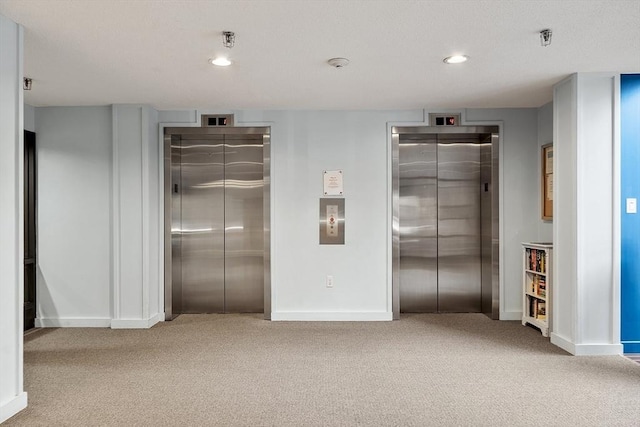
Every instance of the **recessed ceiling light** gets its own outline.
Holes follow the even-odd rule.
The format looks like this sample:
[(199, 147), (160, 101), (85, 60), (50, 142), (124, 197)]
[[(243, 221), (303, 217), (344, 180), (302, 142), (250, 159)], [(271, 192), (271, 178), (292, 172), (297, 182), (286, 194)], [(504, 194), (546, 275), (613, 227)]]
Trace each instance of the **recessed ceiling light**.
[(444, 59), (443, 62), (447, 63), (448, 64), (457, 64), (466, 62), (469, 58), (467, 55), (454, 55)]
[(227, 58), (223, 57), (218, 57), (210, 60), (211, 64), (218, 66), (222, 66), (223, 67), (231, 65), (231, 61)]

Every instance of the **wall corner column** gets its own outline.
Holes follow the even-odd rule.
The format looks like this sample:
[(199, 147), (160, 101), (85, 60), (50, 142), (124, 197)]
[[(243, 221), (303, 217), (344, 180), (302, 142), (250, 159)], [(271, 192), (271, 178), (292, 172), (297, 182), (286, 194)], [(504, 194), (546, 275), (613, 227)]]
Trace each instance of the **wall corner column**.
[(0, 423), (27, 407), (27, 395), (23, 387), (23, 312), (24, 290), (23, 285), (23, 121), (24, 113), (22, 84), (23, 74), (23, 28), (0, 14), (0, 149), (3, 153), (0, 157)]
[(620, 75), (620, 155), (618, 161), (620, 168), (620, 198), (617, 202), (620, 234), (616, 247), (619, 249), (620, 263), (619, 275), (621, 284), (619, 298), (621, 302), (620, 309), (621, 322), (620, 329), (621, 342), (626, 353), (640, 353), (640, 266), (637, 261), (640, 253), (640, 218), (638, 213), (630, 212), (626, 209), (627, 201), (636, 200), (640, 197), (640, 179), (638, 175), (638, 165), (640, 161), (640, 73)]
[(112, 292), (113, 302), (111, 327), (115, 329), (122, 328), (148, 328), (164, 318), (161, 302), (159, 264), (159, 246), (160, 238), (158, 234), (160, 215), (157, 211), (159, 182), (157, 112), (149, 106), (141, 105), (112, 105), (113, 127), (112, 204), (112, 272)]
[(618, 130), (618, 76), (614, 73), (577, 73), (556, 84), (554, 88), (554, 184), (554, 220), (553, 224), (554, 258), (553, 321), (551, 342), (575, 355), (609, 355), (622, 353), (619, 332), (619, 281), (617, 277), (619, 259), (615, 250), (619, 229), (614, 206), (619, 197), (616, 193), (617, 174), (616, 155), (619, 149)]

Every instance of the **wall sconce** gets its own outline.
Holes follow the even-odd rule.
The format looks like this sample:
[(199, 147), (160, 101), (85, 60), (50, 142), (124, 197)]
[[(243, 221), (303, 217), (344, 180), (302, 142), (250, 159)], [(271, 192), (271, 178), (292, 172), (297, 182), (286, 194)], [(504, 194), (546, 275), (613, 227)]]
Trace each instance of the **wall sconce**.
[(541, 45), (544, 47), (548, 46), (551, 44), (552, 32), (550, 29), (545, 29), (541, 31), (540, 32), (540, 37)]
[(235, 42), (235, 33), (231, 31), (223, 31), (223, 43), (224, 47), (229, 48), (229, 49), (233, 47)]
[(24, 77), (23, 80), (23, 89), (26, 90), (31, 90), (32, 88), (32, 79), (30, 78)]

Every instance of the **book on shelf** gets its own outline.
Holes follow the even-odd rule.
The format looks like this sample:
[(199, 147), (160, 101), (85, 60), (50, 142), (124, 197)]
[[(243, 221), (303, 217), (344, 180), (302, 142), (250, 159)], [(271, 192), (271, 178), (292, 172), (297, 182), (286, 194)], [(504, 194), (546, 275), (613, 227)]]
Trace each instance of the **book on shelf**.
[(544, 301), (540, 301), (537, 303), (537, 307), (536, 318), (540, 320), (546, 320), (546, 304)]
[(538, 282), (538, 290), (537, 294), (541, 297), (546, 298), (546, 278), (544, 277), (539, 277)]
[(537, 251), (536, 249), (532, 249), (531, 252), (530, 269), (533, 271), (537, 271)]
[(534, 298), (530, 298), (529, 303), (529, 317), (535, 318), (537, 317), (538, 309), (538, 300)]
[(531, 288), (530, 290), (532, 294), (538, 295), (539, 293), (539, 288), (540, 284), (539, 283), (540, 277), (536, 275), (532, 275), (531, 280)]
[(547, 262), (546, 257), (546, 252), (543, 250), (530, 248), (526, 248), (525, 257), (527, 264), (527, 268), (528, 270), (541, 273), (546, 274), (546, 266)]

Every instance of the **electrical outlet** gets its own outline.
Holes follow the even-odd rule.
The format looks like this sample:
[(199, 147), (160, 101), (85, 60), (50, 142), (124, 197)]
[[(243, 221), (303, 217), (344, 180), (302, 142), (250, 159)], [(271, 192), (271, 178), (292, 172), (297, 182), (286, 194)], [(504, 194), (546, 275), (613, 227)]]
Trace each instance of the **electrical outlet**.
[(326, 282), (326, 287), (329, 288), (333, 288), (334, 286), (334, 279), (332, 275), (327, 275)]

